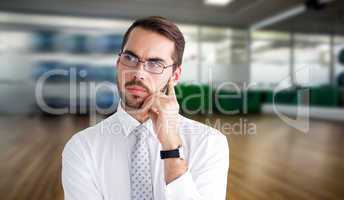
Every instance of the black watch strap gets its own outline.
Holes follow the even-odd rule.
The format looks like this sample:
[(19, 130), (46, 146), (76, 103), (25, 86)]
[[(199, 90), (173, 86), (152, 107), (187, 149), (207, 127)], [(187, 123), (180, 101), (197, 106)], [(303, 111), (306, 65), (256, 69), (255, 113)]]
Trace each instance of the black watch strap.
[(161, 159), (174, 158), (180, 158), (179, 149), (178, 147), (177, 149), (171, 150), (160, 151), (160, 155)]

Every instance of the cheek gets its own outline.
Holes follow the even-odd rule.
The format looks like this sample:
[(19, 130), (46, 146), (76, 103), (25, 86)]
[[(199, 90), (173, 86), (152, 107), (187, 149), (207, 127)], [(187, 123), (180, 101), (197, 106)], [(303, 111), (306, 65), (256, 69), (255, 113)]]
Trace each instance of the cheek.
[(125, 88), (124, 86), (126, 81), (125, 79), (127, 78), (125, 77), (123, 71), (118, 70), (117, 77), (117, 84), (118, 84), (117, 86), (119, 90), (123, 92)]
[(127, 81), (132, 80), (132, 73), (130, 73), (124, 70), (118, 70), (118, 74), (116, 75), (119, 77), (117, 77), (119, 84), (123, 84), (124, 85)]
[(117, 82), (120, 86), (122, 84), (123, 80), (122, 81), (123, 77), (122, 72), (119, 68), (117, 71)]

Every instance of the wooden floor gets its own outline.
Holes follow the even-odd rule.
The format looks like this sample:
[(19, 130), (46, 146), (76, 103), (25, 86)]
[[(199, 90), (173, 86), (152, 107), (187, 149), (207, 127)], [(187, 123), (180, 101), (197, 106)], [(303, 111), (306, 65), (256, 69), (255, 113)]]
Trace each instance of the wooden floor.
[[(321, 121), (311, 121), (309, 133), (305, 134), (290, 127), (277, 118), (270, 116), (251, 116), (241, 120), (237, 117), (231, 117), (216, 115), (212, 116), (195, 116), (191, 118), (217, 126), (216, 120), (220, 118), (220, 125), (227, 124), (233, 125), (238, 124), (235, 132), (223, 130), (230, 142), (230, 174), (228, 178), (228, 199), (242, 200), (269, 199), (273, 200), (288, 199), (302, 199), (321, 200), (344, 199), (344, 124)], [(63, 194), (60, 177), (60, 155), (66, 141), (76, 132), (88, 126), (88, 117), (72, 116), (56, 117), (28, 116), (0, 116), (0, 200), (63, 200)], [(245, 130), (241, 130), (241, 136), (238, 126), (244, 121), (241, 126), (255, 125), (256, 133), (252, 135), (245, 134)]]

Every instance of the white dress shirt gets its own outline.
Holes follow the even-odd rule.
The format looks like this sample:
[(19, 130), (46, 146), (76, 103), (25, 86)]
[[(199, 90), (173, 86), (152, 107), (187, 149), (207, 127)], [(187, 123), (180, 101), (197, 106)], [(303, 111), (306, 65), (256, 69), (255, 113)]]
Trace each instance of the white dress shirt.
[[(141, 123), (133, 118), (119, 104), (117, 111), (113, 115), (93, 126), (81, 131), (73, 136), (65, 146), (62, 156), (62, 182), (65, 196), (65, 200), (130, 200), (130, 162), (131, 150), (134, 146), (135, 138), (131, 131)], [(227, 177), (229, 162), (229, 152), (227, 140), (225, 136), (215, 129), (180, 115), (180, 133), (183, 144), (184, 157), (188, 164), (188, 171), (167, 185), (164, 179), (164, 161), (160, 159), (160, 152), (161, 146), (153, 130), (153, 125), (150, 119), (143, 123), (147, 127), (150, 132), (148, 141), (150, 153), (154, 200), (224, 200), (226, 195)]]

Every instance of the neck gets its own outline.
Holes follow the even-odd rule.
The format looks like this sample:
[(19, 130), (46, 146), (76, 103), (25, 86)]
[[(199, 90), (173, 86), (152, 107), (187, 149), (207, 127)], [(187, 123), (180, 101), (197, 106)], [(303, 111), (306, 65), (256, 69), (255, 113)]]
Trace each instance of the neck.
[(123, 102), (122, 103), (121, 105), (122, 107), (128, 114), (141, 123), (142, 123), (149, 119), (149, 115), (148, 112), (141, 112), (137, 111), (137, 108), (134, 108), (129, 106)]

